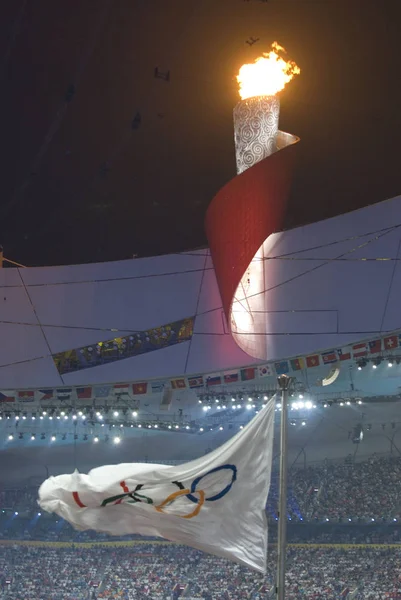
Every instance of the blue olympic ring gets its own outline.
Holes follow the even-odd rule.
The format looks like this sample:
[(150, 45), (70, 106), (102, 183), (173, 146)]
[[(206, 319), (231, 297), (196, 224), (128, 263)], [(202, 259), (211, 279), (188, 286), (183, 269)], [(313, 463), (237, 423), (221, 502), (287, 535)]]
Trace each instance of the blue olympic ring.
[(214, 501), (218, 500), (227, 494), (231, 489), (233, 484), (237, 478), (237, 468), (235, 465), (231, 465), (227, 464), (222, 466), (217, 467), (200, 476), (193, 480), (190, 490), (192, 492), (186, 496), (190, 500), (195, 503), (198, 503), (198, 499), (191, 494), (194, 494), (198, 485), (203, 478), (211, 474), (219, 471), (228, 469), (232, 471), (232, 477), (231, 481), (222, 491), (215, 495), (209, 498), (205, 498), (205, 501)]

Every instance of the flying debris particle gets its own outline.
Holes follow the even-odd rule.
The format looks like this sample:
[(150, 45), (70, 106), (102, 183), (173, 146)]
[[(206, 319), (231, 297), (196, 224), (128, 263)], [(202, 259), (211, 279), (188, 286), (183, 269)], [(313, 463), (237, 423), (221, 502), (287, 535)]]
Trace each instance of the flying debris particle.
[(249, 45), (250, 47), (252, 46), (259, 41), (260, 41), (260, 38), (253, 38), (252, 36), (248, 38), (245, 43)]
[(170, 80), (170, 70), (164, 71), (161, 70), (157, 67), (155, 67), (154, 72), (154, 77), (160, 79), (165, 80), (163, 81), (169, 82)]
[(74, 84), (70, 84), (65, 94), (65, 102), (69, 103), (70, 102), (71, 102), (75, 94), (76, 90), (75, 86)]
[(131, 125), (131, 129), (134, 130), (138, 130), (141, 124), (142, 118), (140, 113), (138, 111), (132, 121)]
[(106, 162), (102, 164), (99, 169), (99, 175), (102, 177), (106, 177), (109, 172), (111, 169), (110, 165)]

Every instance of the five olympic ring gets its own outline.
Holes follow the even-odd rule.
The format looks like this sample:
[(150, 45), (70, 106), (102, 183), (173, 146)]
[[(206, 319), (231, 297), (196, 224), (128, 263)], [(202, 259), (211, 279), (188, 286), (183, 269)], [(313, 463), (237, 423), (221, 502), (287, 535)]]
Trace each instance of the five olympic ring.
[[(237, 467), (234, 465), (226, 464), (212, 469), (206, 473), (194, 479), (191, 484), (190, 488), (186, 488), (181, 482), (177, 481), (171, 482), (179, 488), (179, 490), (171, 494), (159, 504), (155, 505), (151, 497), (138, 493), (144, 486), (144, 484), (138, 484), (134, 491), (130, 491), (124, 480), (119, 483), (124, 493), (113, 496), (103, 500), (101, 506), (105, 507), (110, 504), (116, 505), (121, 504), (124, 499), (130, 504), (141, 503), (149, 504), (153, 505), (156, 511), (166, 515), (164, 508), (172, 503), (179, 497), (185, 496), (196, 505), (193, 511), (187, 515), (175, 515), (181, 518), (189, 519), (198, 515), (205, 502), (213, 502), (218, 500), (225, 496), (231, 489), (237, 478)], [(201, 481), (207, 476), (220, 471), (231, 471), (231, 481), (219, 492), (211, 497), (207, 498), (204, 490), (197, 488)], [(82, 508), (86, 507), (80, 499), (78, 492), (72, 492), (73, 498), (77, 505)], [(198, 499), (195, 495), (199, 496)]]

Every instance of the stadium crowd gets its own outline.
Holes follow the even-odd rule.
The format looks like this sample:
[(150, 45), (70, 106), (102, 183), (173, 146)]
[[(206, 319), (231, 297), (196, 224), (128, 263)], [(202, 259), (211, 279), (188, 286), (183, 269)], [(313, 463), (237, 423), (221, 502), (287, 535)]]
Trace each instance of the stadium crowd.
[[(269, 554), (266, 576), (260, 575), (234, 563), (202, 553), (186, 547), (168, 543), (144, 542), (129, 546), (95, 545), (91, 547), (74, 546), (66, 547), (55, 547), (50, 544), (44, 546), (0, 545), (0, 600), (93, 600), (176, 599), (180, 597), (209, 600), (257, 600), (274, 597), (274, 582), (276, 555), (273, 549)], [(286, 584), (287, 599), (334, 600), (350, 596), (356, 600), (378, 600), (401, 597), (401, 547), (358, 547), (308, 546), (289, 547)]]
[[(266, 576), (259, 575), (233, 563), (181, 546), (130, 535), (117, 539), (90, 531), (76, 532), (62, 519), (40, 513), (37, 503), (37, 488), (0, 491), (0, 600), (110, 600), (198, 598), (210, 600), (260, 599), (274, 597), (275, 553), (273, 545), (269, 555)], [(399, 521), (401, 497), (401, 459), (391, 457), (383, 458), (372, 456), (369, 460), (359, 463), (327, 464), (292, 470), (290, 478), (288, 540), (287, 599), (334, 600), (351, 597), (355, 600), (378, 600), (401, 597), (401, 525)], [(277, 531), (277, 485), (274, 475), (267, 509), (270, 520), (270, 542), (274, 542)], [(34, 545), (37, 540), (43, 545)]]

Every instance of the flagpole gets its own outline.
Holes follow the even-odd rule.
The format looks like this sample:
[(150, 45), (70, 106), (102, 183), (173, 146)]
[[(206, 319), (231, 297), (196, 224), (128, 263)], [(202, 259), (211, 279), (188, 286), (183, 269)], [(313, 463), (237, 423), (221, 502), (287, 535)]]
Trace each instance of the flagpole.
[(288, 393), (292, 378), (284, 374), (277, 377), (278, 385), (281, 392), (281, 415), (280, 448), (280, 463), (279, 486), (278, 534), (278, 543), (277, 547), (278, 551), (276, 589), (276, 596), (277, 600), (285, 600), (285, 583), (286, 561), (286, 549), (287, 543), (286, 536), (287, 514), (287, 443), (288, 421), (287, 415)]

